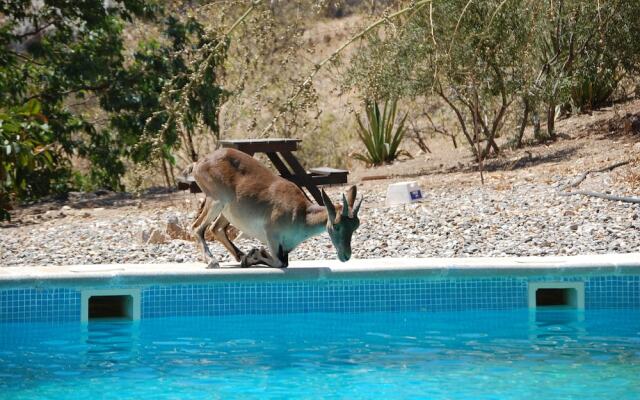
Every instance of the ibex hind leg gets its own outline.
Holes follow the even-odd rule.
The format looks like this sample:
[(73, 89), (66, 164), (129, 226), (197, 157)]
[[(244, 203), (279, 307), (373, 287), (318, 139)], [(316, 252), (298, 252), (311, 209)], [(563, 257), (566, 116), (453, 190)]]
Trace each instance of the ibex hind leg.
[(220, 241), (223, 245), (235, 259), (236, 261), (240, 262), (244, 254), (229, 238), (227, 234), (226, 229), (230, 224), (224, 215), (220, 214), (214, 223), (212, 230), (214, 236), (216, 240)]
[(214, 220), (214, 219), (220, 215), (224, 206), (223, 202), (206, 197), (205, 203), (201, 209), (199, 214), (192, 225), (192, 230), (194, 231), (195, 235), (199, 242), (203, 253), (204, 261), (208, 263), (207, 268), (215, 268), (219, 267), (219, 261), (215, 260), (205, 240), (205, 231)]

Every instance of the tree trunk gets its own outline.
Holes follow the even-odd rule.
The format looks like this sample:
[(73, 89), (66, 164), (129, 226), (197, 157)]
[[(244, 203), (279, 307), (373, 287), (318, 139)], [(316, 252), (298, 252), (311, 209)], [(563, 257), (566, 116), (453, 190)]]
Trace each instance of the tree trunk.
[(529, 100), (525, 97), (523, 101), (524, 105), (523, 116), (516, 142), (516, 146), (517, 148), (521, 148), (522, 146), (523, 136), (526, 128), (530, 110)]
[(164, 157), (162, 157), (161, 160), (162, 167), (165, 180), (166, 187), (171, 187), (171, 185), (170, 181), (166, 164), (166, 161)]
[(198, 156), (195, 150), (194, 144), (191, 131), (188, 129), (186, 129), (186, 133), (191, 160), (193, 162), (199, 161), (198, 160)]
[(475, 143), (472, 137), (470, 136), (463, 116), (459, 109), (458, 109), (442, 91), (437, 91), (437, 93), (448, 105), (455, 113), (463, 133), (464, 137), (466, 138), (474, 156), (474, 157), (478, 158), (478, 154)]
[(556, 139), (555, 124), (555, 104), (551, 103), (548, 104), (547, 115), (547, 129), (548, 135), (550, 139), (554, 140)]
[(168, 168), (170, 175), (172, 188), (176, 186), (176, 182), (175, 177), (173, 170), (173, 166), (170, 165)]
[(494, 152), (496, 155), (500, 154), (500, 149), (496, 142), (495, 141), (492, 134), (492, 136), (487, 137), (487, 144), (484, 153), (484, 157), (488, 156), (490, 152), (490, 151), (493, 147)]
[[(481, 129), (480, 125), (479, 104), (479, 99), (476, 91), (475, 93), (473, 108), (473, 117), (474, 133), (474, 137), (477, 148), (477, 157), (479, 172), (480, 174), (481, 184), (484, 185), (483, 162), (484, 155), (481, 149), (479, 139), (480, 141), (480, 135)], [(488, 138), (489, 140), (492, 138)]]

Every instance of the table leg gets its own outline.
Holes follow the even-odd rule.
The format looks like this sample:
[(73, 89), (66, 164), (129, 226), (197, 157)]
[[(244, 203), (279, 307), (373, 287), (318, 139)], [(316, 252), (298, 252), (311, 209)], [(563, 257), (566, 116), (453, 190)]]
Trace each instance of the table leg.
[(267, 153), (266, 154), (269, 159), (280, 173), (283, 178), (290, 179), (292, 176), (292, 174), (284, 163), (280, 158), (277, 153), (271, 152)]
[[(296, 181), (293, 175), (277, 153), (271, 152), (270, 153), (266, 153), (268, 157), (273, 164), (280, 173), (282, 177), (296, 183), (296, 185), (300, 186), (300, 183)], [(307, 194), (303, 191), (307, 199), (311, 200)]]
[(294, 155), (290, 151), (281, 152), (282, 156), (293, 171), (293, 173), (307, 189), (319, 205), (324, 205), (321, 195), (320, 191), (315, 185), (312, 180), (310, 176), (302, 166)]

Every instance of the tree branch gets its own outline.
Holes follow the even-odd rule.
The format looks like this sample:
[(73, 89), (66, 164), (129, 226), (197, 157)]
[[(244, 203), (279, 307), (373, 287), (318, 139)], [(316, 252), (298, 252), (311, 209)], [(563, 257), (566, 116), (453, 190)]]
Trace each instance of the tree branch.
[(39, 27), (32, 31), (26, 32), (19, 35), (14, 35), (14, 38), (20, 41), (27, 37), (36, 35), (43, 31), (54, 24), (54, 22), (52, 21), (47, 23), (41, 27)]
[[(434, 0), (421, 0), (405, 8), (378, 20), (348, 40), (335, 50), (327, 57), (315, 65), (314, 69), (311, 73), (298, 87), (298, 88), (292, 96), (288, 98), (286, 104), (289, 105), (304, 91), (304, 89), (310, 86), (314, 78), (323, 66), (328, 63), (333, 61), (342, 51), (354, 42), (359, 39), (385, 22), (390, 19), (395, 18), (410, 11), (418, 10), (427, 4), (429, 4)], [(272, 118), (271, 122), (264, 128), (259, 137), (265, 137), (275, 124), (286, 112), (286, 107), (282, 107), (282, 111)]]
[(558, 188), (558, 195), (566, 197), (576, 195), (581, 195), (605, 199), (605, 200), (618, 201), (630, 203), (640, 204), (640, 197), (621, 196), (613, 195), (591, 191), (580, 190), (574, 191), (566, 191), (571, 188), (576, 187), (582, 183), (590, 173), (598, 173), (611, 171), (616, 168), (629, 164), (632, 161), (628, 160), (626, 161), (618, 162), (600, 169), (587, 171), (583, 173), (571, 182)]

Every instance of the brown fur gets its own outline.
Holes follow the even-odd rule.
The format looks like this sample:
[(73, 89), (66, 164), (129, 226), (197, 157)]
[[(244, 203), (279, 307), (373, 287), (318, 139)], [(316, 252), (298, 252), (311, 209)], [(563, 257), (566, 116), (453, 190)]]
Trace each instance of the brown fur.
[[(203, 234), (212, 221), (216, 220), (214, 230), (218, 238), (236, 259), (242, 259), (243, 265), (262, 263), (278, 267), (287, 266), (286, 255), (302, 241), (327, 229), (332, 235), (331, 227), (341, 223), (343, 205), (336, 205), (337, 216), (335, 221), (328, 223), (327, 209), (313, 204), (308, 200), (300, 188), (293, 183), (275, 174), (251, 156), (233, 149), (220, 149), (204, 158), (193, 166), (193, 175), (196, 181), (208, 198), (192, 226), (201, 242), (206, 259), (213, 259), (204, 239)], [(229, 223), (250, 236), (255, 237), (267, 245), (271, 255), (263, 251), (253, 251), (245, 257), (226, 236), (225, 229)], [(352, 230), (357, 228), (358, 223), (350, 223), (349, 234), (339, 240), (332, 238), (341, 259), (348, 259), (350, 255), (350, 242)], [(349, 218), (354, 219), (355, 186), (348, 194)], [(215, 266), (218, 262), (212, 261), (210, 265)]]

